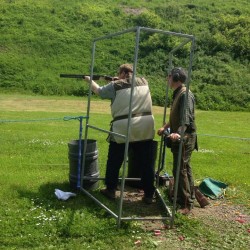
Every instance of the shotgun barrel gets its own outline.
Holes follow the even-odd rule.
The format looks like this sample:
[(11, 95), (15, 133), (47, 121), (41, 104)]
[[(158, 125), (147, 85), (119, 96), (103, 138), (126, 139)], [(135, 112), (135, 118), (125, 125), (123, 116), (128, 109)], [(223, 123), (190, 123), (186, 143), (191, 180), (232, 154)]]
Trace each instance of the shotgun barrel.
[[(65, 78), (69, 78), (84, 79), (85, 76), (89, 76), (86, 74), (87, 75), (75, 74), (60, 74), (60, 77)], [(108, 80), (110, 81), (115, 79), (115, 77), (113, 77), (105, 75), (93, 75), (92, 78), (92, 80)]]

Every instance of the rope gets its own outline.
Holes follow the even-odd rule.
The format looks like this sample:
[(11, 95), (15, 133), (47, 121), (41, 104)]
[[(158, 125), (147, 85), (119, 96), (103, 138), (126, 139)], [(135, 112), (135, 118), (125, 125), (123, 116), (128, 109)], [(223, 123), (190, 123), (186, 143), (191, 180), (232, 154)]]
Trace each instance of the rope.
[(0, 120), (0, 123), (7, 123), (24, 122), (33, 122), (48, 121), (52, 121), (59, 120), (68, 121), (73, 119), (74, 120), (79, 120), (85, 118), (89, 118), (86, 116), (81, 116), (75, 117), (65, 116), (67, 117), (59, 118), (48, 118), (40, 119), (36, 119), (26, 120), (28, 119), (20, 120)]
[(72, 117), (68, 116), (63, 118), (64, 121), (68, 121), (73, 119), (77, 120), (86, 119), (88, 118), (88, 116), (84, 116)]
[(61, 118), (46, 118), (42, 119), (38, 119), (26, 120), (0, 120), (0, 123), (8, 123), (23, 122), (36, 122), (40, 121), (55, 120), (61, 120)]
[(242, 140), (250, 140), (250, 138), (243, 138), (239, 137), (225, 136), (214, 135), (208, 134), (198, 134), (196, 135), (203, 136), (207, 136), (221, 138), (235, 139)]
[[(36, 119), (26, 120), (28, 119), (22, 120), (0, 120), (0, 123), (9, 123), (26, 122), (36, 122), (45, 121), (49, 121), (64, 120), (62, 121), (77, 120), (86, 119), (89, 117), (87, 116), (75, 116), (77, 117), (71, 116), (66, 116), (62, 118), (52, 118)], [(205, 136), (221, 138), (233, 139), (242, 140), (250, 140), (250, 138), (233, 137), (231, 136), (223, 136), (208, 134), (196, 134), (200, 136)]]

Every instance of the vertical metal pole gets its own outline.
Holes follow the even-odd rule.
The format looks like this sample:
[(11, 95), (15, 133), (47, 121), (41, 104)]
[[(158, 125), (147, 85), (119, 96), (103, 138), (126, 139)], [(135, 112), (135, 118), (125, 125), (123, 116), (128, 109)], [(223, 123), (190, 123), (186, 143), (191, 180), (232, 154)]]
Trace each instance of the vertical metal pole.
[(82, 143), (81, 139), (82, 141), (82, 121), (83, 117), (81, 115), (79, 118), (80, 125), (79, 128), (79, 133), (78, 150), (78, 158), (77, 175), (77, 188), (78, 190), (81, 186), (81, 158), (82, 154), (81, 153)]
[(187, 92), (188, 94), (191, 79), (192, 69), (192, 65), (194, 53), (195, 47), (195, 38), (194, 36), (191, 42), (191, 47), (190, 58), (190, 62), (188, 72), (187, 87)]
[[(166, 115), (167, 111), (168, 99), (169, 86), (168, 81), (166, 85), (166, 89), (165, 94), (166, 92), (165, 101), (164, 110), (163, 119), (163, 123), (162, 121), (163, 126), (165, 125), (166, 121)], [(159, 161), (158, 172), (161, 169), (160, 166), (161, 161), (162, 163), (162, 155), (163, 139), (163, 135), (161, 138), (160, 153), (159, 157)], [(168, 72), (166, 73), (169, 73), (172, 67), (172, 53), (170, 53), (169, 56), (169, 61)], [(167, 75), (166, 77), (168, 77)], [(167, 79), (166, 80), (167, 82)]]
[(85, 125), (85, 132), (83, 154), (82, 166), (81, 181), (81, 186), (83, 186), (84, 169), (85, 165), (86, 153), (87, 144), (88, 132), (88, 126), (89, 120), (90, 108), (91, 90), (91, 84), (93, 76), (94, 60), (95, 56), (95, 52), (96, 42), (93, 42), (92, 49), (91, 69), (90, 79), (89, 88), (88, 98), (87, 107), (87, 115)]
[(125, 147), (124, 158), (123, 166), (122, 171), (121, 189), (120, 198), (119, 208), (118, 219), (118, 227), (120, 227), (122, 214), (123, 199), (124, 195), (125, 176), (127, 161), (126, 161), (128, 154), (129, 143), (130, 133), (130, 127), (132, 112), (132, 104), (134, 88), (135, 83), (136, 69), (138, 57), (138, 53), (140, 34), (140, 27), (137, 27), (136, 36), (135, 56), (134, 57), (133, 71), (132, 82), (130, 97), (129, 110), (128, 120), (127, 131)]
[[(165, 147), (165, 141), (163, 144), (164, 138), (163, 134), (161, 137), (160, 152), (159, 157), (158, 170), (156, 183), (158, 188), (159, 184), (159, 176), (161, 169), (162, 171), (165, 164), (165, 151), (166, 149), (162, 147)], [(167, 111), (168, 99), (169, 85), (167, 81), (165, 95), (166, 95), (165, 98), (164, 112), (163, 117), (163, 123), (162, 121), (163, 126), (165, 125), (166, 121), (166, 115)], [(167, 72), (168, 74), (171, 69), (172, 61), (172, 55), (170, 52), (169, 57), (170, 57), (169, 60), (168, 72)], [(168, 80), (166, 79), (165, 79), (166, 81)], [(167, 75), (166, 77), (168, 77)]]
[(179, 180), (180, 168), (182, 155), (182, 151), (184, 140), (184, 133), (185, 121), (186, 111), (188, 103), (189, 86), (191, 75), (193, 58), (195, 43), (194, 44), (194, 39), (193, 37), (191, 44), (190, 59), (189, 63), (188, 76), (186, 82), (186, 91), (184, 101), (184, 105), (181, 116), (182, 122), (181, 136), (181, 140), (179, 146), (178, 157), (176, 174), (174, 192), (173, 212), (171, 223), (171, 228), (173, 225), (174, 221), (174, 217), (176, 209), (176, 205), (177, 195)]

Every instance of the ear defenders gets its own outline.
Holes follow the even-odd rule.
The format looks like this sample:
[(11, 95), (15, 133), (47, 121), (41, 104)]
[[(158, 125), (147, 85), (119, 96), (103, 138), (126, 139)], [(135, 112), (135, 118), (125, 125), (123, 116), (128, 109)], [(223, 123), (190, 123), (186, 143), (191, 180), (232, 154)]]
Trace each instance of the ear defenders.
[(176, 68), (173, 68), (171, 72), (172, 78), (174, 82), (179, 82), (179, 81), (183, 83), (186, 81), (187, 75), (184, 69), (180, 67)]
[(176, 82), (180, 81), (180, 71), (183, 69), (181, 68), (174, 68), (172, 71), (172, 77), (174, 82)]

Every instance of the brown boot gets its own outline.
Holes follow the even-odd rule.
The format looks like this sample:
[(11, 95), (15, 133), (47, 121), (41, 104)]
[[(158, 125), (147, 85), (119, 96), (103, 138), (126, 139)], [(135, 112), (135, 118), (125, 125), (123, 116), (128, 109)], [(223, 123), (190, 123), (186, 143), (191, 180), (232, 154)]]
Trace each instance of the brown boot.
[(116, 196), (115, 194), (115, 190), (110, 190), (106, 188), (105, 189), (101, 189), (100, 192), (102, 194), (107, 197), (107, 198), (111, 200), (115, 200)]
[(209, 205), (209, 202), (203, 194), (199, 191), (198, 187), (194, 187), (195, 197), (199, 204), (201, 208), (203, 208), (208, 205)]
[(182, 208), (177, 210), (177, 212), (183, 215), (187, 215), (190, 214), (191, 210), (192, 209), (190, 209), (186, 207), (187, 208)]

